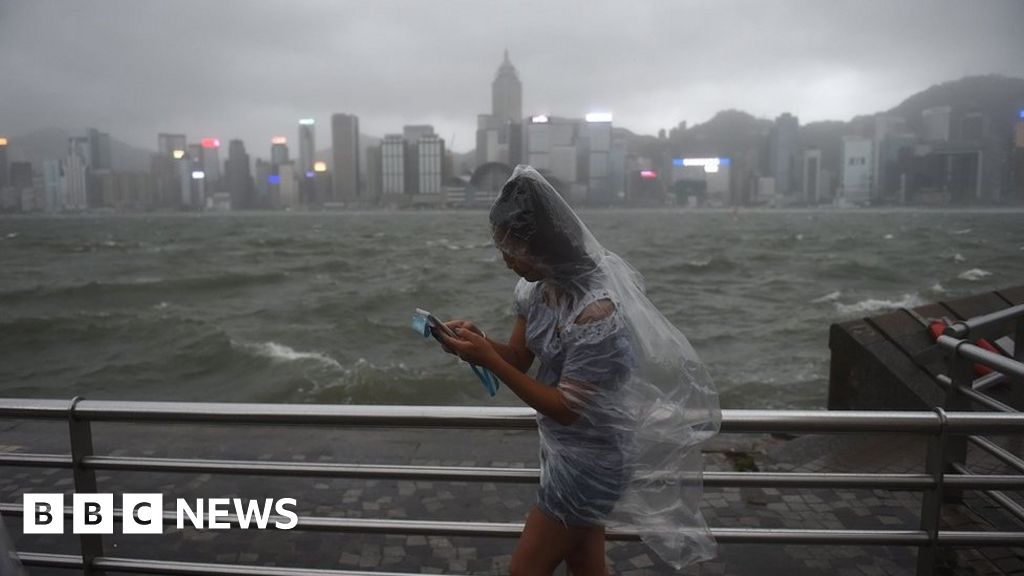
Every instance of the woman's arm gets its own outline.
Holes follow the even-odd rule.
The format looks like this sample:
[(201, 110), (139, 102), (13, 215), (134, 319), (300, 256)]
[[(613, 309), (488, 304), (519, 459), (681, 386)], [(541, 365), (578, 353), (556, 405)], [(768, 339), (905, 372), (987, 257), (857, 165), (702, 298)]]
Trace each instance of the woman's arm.
[[(455, 352), (464, 360), (488, 368), (528, 405), (540, 413), (550, 417), (562, 425), (569, 425), (577, 419), (578, 415), (568, 407), (558, 387), (550, 387), (532, 378), (512, 364), (494, 347), (490, 341), (469, 330), (458, 331), (459, 340), (442, 335), (445, 345)], [(516, 329), (513, 336), (520, 330)], [(532, 363), (532, 353), (529, 359)]]
[[(514, 324), (512, 333), (507, 343), (503, 343), (487, 338), (487, 340), (495, 351), (509, 364), (525, 374), (532, 365), (534, 354), (527, 348), (525, 336), (526, 328), (526, 319), (521, 316), (517, 316)], [(483, 332), (471, 322), (462, 320), (458, 320), (445, 323), (452, 329), (466, 329), (484, 337)]]

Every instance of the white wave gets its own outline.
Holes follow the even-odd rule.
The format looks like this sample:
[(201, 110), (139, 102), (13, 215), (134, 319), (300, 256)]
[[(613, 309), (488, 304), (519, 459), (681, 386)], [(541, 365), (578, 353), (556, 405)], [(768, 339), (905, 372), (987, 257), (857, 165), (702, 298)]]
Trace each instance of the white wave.
[(842, 296), (841, 291), (835, 291), (815, 299), (810, 302), (813, 303), (821, 303), (832, 302), (837, 300)]
[(946, 289), (938, 282), (937, 282), (932, 285), (930, 289), (932, 292), (939, 293), (945, 293)]
[(991, 275), (991, 272), (978, 268), (974, 268), (969, 270), (965, 271), (958, 275), (958, 278), (963, 280), (970, 281), (977, 281), (983, 278)]
[(953, 231), (953, 234), (957, 235), (961, 235), (970, 233), (972, 230), (971, 228), (967, 228), (965, 229), (964, 229)]
[(884, 237), (885, 240), (890, 240), (894, 238), (893, 234), (886, 234)]
[(711, 264), (712, 259), (710, 257), (706, 259), (690, 260), (686, 262), (686, 265), (693, 267), (706, 267)]
[(338, 361), (325, 354), (317, 352), (306, 352), (298, 351), (288, 346), (272, 342), (264, 342), (260, 343), (238, 343), (241, 347), (255, 354), (266, 357), (278, 362), (302, 361), (304, 360), (313, 361), (342, 370), (344, 369)]
[(836, 311), (842, 315), (865, 314), (888, 310), (898, 308), (910, 308), (922, 305), (925, 303), (918, 294), (905, 294), (897, 300), (873, 299), (868, 299), (852, 304), (835, 303)]
[(19, 234), (15, 232), (10, 232), (12, 233), (8, 233), (6, 236), (7, 239), (12, 239), (17, 238)]
[(803, 234), (797, 234), (796, 233), (795, 238), (797, 241), (802, 241), (804, 237)]
[(965, 260), (965, 258), (960, 253), (956, 253), (953, 257), (954, 262), (958, 262), (958, 263), (966, 261)]
[(153, 308), (160, 310), (168, 309), (170, 305), (167, 301), (163, 301), (153, 306)]

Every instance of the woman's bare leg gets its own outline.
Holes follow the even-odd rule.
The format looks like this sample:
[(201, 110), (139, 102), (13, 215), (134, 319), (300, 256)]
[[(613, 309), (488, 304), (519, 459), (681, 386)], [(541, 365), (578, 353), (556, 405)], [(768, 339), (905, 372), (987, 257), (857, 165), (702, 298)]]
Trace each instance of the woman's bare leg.
[(577, 528), (583, 532), (579, 543), (570, 553), (566, 561), (572, 576), (609, 576), (605, 563), (605, 536), (603, 527), (594, 527), (592, 528)]
[(580, 544), (586, 529), (567, 527), (555, 519), (549, 517), (534, 505), (529, 514), (510, 563), (510, 576), (549, 576)]

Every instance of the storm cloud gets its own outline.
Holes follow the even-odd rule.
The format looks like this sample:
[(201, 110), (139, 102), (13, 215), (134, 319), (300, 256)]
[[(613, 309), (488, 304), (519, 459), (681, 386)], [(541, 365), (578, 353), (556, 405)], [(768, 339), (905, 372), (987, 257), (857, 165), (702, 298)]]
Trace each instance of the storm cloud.
[(620, 1), (495, 2), (491, 1), (255, 1), (251, 0), (95, 1), (4, 0), (0, 7), (0, 133), (15, 135), (51, 126), (79, 129), (92, 125), (134, 145), (155, 149), (157, 132), (185, 132), (193, 142), (203, 135), (241, 139), (258, 155), (265, 155), (272, 135), (294, 136), (297, 118), (311, 116), (319, 121), (318, 147), (326, 147), (331, 112), (358, 114), (363, 132), (378, 135), (401, 130), (403, 124), (430, 123), (460, 151), (472, 148), (477, 114), (490, 111), (490, 83), (506, 48), (523, 82), (523, 112), (578, 116), (592, 110), (613, 111), (616, 124), (643, 133), (706, 120), (720, 109), (737, 108), (768, 118), (789, 110), (805, 121), (839, 119), (890, 108), (920, 89), (966, 75), (991, 73), (1024, 77), (1023, 1), (969, 2), (934, 1)]

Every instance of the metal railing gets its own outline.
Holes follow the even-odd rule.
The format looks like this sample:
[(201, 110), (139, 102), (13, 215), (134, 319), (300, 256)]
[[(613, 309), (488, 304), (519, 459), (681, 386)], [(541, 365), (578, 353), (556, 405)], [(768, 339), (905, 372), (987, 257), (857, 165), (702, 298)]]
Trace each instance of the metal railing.
[[(539, 473), (537, 469), (312, 463), (109, 456), (92, 453), (91, 422), (138, 422), (363, 427), (535, 429), (535, 418), (532, 410), (511, 408), (241, 404), (30, 400), (0, 400), (0, 418), (68, 420), (72, 453), (67, 455), (0, 453), (0, 465), (73, 469), (76, 492), (97, 492), (96, 471), (107, 470), (317, 477), (536, 483)], [(943, 461), (942, 448), (952, 436), (983, 433), (1024, 434), (1024, 417), (1017, 414), (953, 413), (938, 409), (934, 412), (723, 411), (722, 433), (885, 433), (929, 436), (928, 471), (920, 474), (865, 473), (859, 474), (779, 472), (705, 472), (706, 487), (748, 487), (878, 489), (925, 492), (922, 518), (927, 520), (920, 530), (848, 530), (741, 528), (711, 528), (719, 543), (867, 545), (902, 545), (918, 547), (922, 552), (948, 546), (1024, 546), (1024, 532), (938, 530), (937, 508), (943, 488), (987, 490), (1024, 488), (1024, 475), (978, 475), (946, 471), (934, 463)], [(80, 556), (22, 552), (19, 556), (25, 565), (81, 568), (84, 574), (151, 572), (167, 574), (362, 574), (349, 571), (286, 570), (272, 567), (147, 560), (106, 555), (101, 535), (82, 534)], [(522, 524), (299, 516), (297, 530), (357, 533), (515, 538), (521, 532)], [(608, 540), (636, 541), (639, 535), (626, 531), (610, 531)], [(0, 503), (0, 514), (21, 515), (21, 503)], [(168, 512), (163, 521), (172, 525), (176, 518)]]
[[(974, 362), (994, 368), (1003, 378), (1019, 384), (1024, 380), (1022, 333), (1024, 305), (954, 326), (937, 344), (948, 353), (950, 372), (946, 407), (929, 412), (723, 410), (722, 433), (906, 434), (927, 437), (926, 465), (922, 473), (898, 473), (704, 472), (705, 487), (769, 487), (795, 489), (880, 489), (923, 493), (919, 530), (856, 530), (711, 527), (717, 541), (728, 544), (893, 545), (917, 547), (917, 574), (933, 574), (939, 550), (950, 547), (1024, 546), (1024, 531), (961, 531), (940, 529), (942, 502), (949, 494), (970, 490), (982, 491), (1024, 523), (1024, 509), (1002, 491), (1024, 489), (1024, 461), (982, 435), (1024, 435), (1024, 415), (972, 388)], [(68, 421), (70, 454), (0, 453), (0, 466), (72, 469), (75, 493), (98, 493), (96, 470), (373, 479), (537, 483), (540, 473), (537, 469), (297, 462), (112, 456), (93, 453), (91, 422), (138, 423), (142, 422), (392, 428), (536, 429), (533, 410), (514, 408), (92, 401), (79, 398), (67, 400), (0, 399), (0, 418)], [(81, 534), (81, 555), (21, 552), (19, 557), (26, 566), (75, 568), (87, 575), (124, 572), (194, 575), (396, 575), (392, 573), (305, 569), (142, 559), (107, 555), (101, 534)], [(296, 529), (322, 532), (516, 538), (523, 524), (299, 516)], [(1015, 359), (993, 354), (963, 339), (1015, 320)], [(966, 466), (965, 455), (968, 440), (1006, 464), (1017, 474), (977, 475)], [(628, 531), (608, 531), (609, 541), (637, 541), (638, 534)], [(22, 515), (21, 503), (0, 503), (0, 514)], [(997, 412), (969, 412), (972, 402)], [(173, 524), (176, 518), (167, 513), (163, 522)]]

